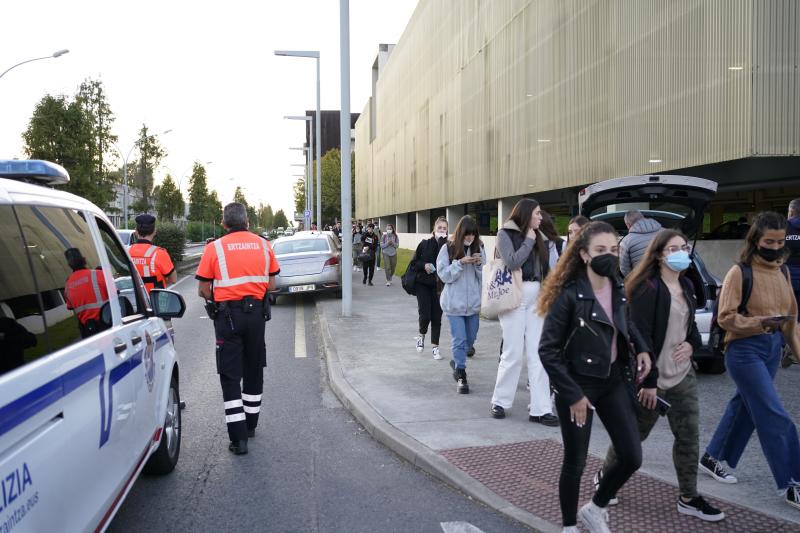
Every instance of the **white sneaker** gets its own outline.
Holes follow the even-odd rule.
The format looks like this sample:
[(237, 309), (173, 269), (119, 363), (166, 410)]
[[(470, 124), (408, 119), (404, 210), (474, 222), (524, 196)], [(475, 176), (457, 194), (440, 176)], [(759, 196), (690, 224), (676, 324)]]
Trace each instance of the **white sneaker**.
[(376, 270), (379, 271), (382, 269), (380, 267), (376, 267)]
[(611, 533), (611, 532), (608, 526), (608, 514), (607, 510), (599, 507), (590, 501), (579, 510), (578, 516), (582, 523), (588, 528), (591, 533)]
[(387, 288), (389, 286), (391, 286), (391, 282), (387, 281), (386, 284)]
[(562, 529), (562, 533), (580, 533), (580, 529), (576, 526), (568, 526), (570, 527), (565, 527)]
[(440, 360), (443, 358), (440, 354), (440, 350), (438, 346), (434, 346), (432, 349), (432, 355), (434, 360)]
[(424, 336), (417, 336), (416, 339), (416, 351), (420, 353), (424, 350)]

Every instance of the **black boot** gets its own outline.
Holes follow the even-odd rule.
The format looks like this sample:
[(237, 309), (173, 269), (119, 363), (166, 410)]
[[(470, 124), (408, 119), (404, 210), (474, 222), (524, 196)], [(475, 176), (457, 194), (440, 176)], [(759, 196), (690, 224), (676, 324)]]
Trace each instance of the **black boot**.
[(230, 451), (237, 455), (243, 455), (248, 453), (247, 443), (246, 439), (241, 441), (232, 441), (229, 446)]
[(457, 392), (460, 394), (469, 394), (469, 388), (467, 380), (466, 370), (462, 368), (456, 369), (457, 380)]

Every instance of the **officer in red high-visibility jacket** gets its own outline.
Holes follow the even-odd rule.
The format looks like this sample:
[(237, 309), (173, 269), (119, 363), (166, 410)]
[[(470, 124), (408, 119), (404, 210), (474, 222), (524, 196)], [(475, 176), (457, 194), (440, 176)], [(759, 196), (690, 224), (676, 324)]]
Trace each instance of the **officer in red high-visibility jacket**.
[(177, 281), (177, 274), (173, 263), (166, 249), (153, 245), (156, 232), (156, 218), (149, 214), (143, 214), (136, 217), (136, 243), (129, 247), (129, 254), (143, 282), (148, 293), (154, 288), (165, 288)]
[(86, 338), (106, 328), (100, 319), (102, 306), (109, 298), (105, 278), (101, 269), (91, 269), (87, 268), (86, 260), (78, 248), (68, 248), (64, 253), (68, 264), (73, 272), (66, 281), (64, 294), (68, 310), (73, 310), (78, 319), (80, 331), (82, 338)]
[(280, 268), (268, 241), (248, 231), (248, 218), (245, 206), (239, 203), (231, 203), (224, 207), (223, 224), (227, 234), (206, 245), (196, 273), (199, 284), (199, 295), (211, 303), (216, 339), (216, 362), (222, 388), (226, 422), (230, 441), (229, 449), (237, 455), (246, 454), (248, 438), (254, 437), (260, 411), (263, 386), (263, 369), (266, 365), (265, 322), (269, 315), (267, 292), (270, 287), (274, 288), (274, 276), (279, 273)]

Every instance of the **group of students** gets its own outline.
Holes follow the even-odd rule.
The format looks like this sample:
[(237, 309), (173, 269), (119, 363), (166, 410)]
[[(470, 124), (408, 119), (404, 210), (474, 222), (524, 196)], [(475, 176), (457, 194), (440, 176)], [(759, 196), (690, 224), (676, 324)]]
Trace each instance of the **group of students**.
[[(771, 211), (757, 216), (748, 233), (739, 262), (727, 274), (718, 301), (718, 322), (726, 333), (726, 367), (737, 389), (702, 457), (699, 450), (699, 402), (692, 356), (702, 345), (694, 315), (697, 309), (696, 290), (686, 273), (693, 263), (688, 239), (678, 230), (658, 229), (623, 282), (620, 275), (620, 241), (612, 225), (576, 217), (569, 222), (567, 243), (543, 227), (543, 214), (536, 200), (522, 199), (498, 232), (495, 253), (512, 270), (522, 270), (521, 305), (499, 316), (503, 338), (496, 383), (490, 406), (491, 416), (502, 419), (513, 404), (523, 360), (527, 362), (530, 393), (529, 421), (560, 427), (565, 452), (558, 486), (564, 532), (577, 532), (578, 519), (593, 532), (609, 532), (607, 506), (619, 503), (618, 492), (642, 464), (642, 444), (660, 417), (665, 414), (674, 437), (673, 458), (679, 485), (678, 513), (714, 522), (725, 519), (725, 514), (706, 501), (696, 489), (699, 470), (726, 484), (738, 481), (721, 464), (735, 468), (755, 430), (779, 490), (786, 502), (800, 510), (800, 442), (795, 424), (785, 410), (773, 381), (786, 346), (800, 355), (800, 341), (796, 336), (797, 305), (792, 280), (784, 270), (787, 218)], [(465, 215), (448, 239), (448, 221), (441, 216), (434, 224), (433, 235), (418, 245), (414, 258), (419, 319), (416, 350), (421, 352), (430, 325), (433, 359), (441, 359), (439, 344), (442, 313), (446, 314), (451, 327), (453, 376), (459, 393), (469, 393), (466, 371), (467, 356), (474, 354), (481, 307), (482, 267), (487, 260), (475, 220)], [(602, 469), (594, 475), (594, 497), (578, 510), (580, 482), (586, 462), (594, 413), (600, 417), (612, 442)], [(752, 273), (750, 299), (742, 302), (743, 268)], [(800, 200), (794, 220), (800, 228)], [(555, 414), (552, 408), (551, 385), (555, 393)]]
[(397, 263), (397, 252), (399, 245), (399, 238), (392, 224), (387, 224), (384, 233), (373, 223), (368, 223), (365, 229), (361, 223), (353, 225), (352, 232), (353, 254), (354, 271), (364, 270), (362, 284), (373, 286), (373, 278), (376, 267), (380, 270), (382, 256), (383, 260), (383, 267), (386, 278), (386, 286), (391, 286)]

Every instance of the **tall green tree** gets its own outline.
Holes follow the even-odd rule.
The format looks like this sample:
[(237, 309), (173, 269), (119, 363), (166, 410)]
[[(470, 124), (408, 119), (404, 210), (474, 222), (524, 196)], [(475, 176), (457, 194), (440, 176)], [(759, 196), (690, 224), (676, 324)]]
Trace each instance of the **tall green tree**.
[(162, 184), (154, 189), (154, 194), (158, 216), (162, 220), (171, 221), (182, 216), (184, 212), (185, 202), (181, 194), (171, 176), (167, 175)]
[(288, 220), (283, 210), (281, 209), (275, 213), (274, 218), (274, 223), (275, 227), (283, 227), (285, 228), (289, 226)]
[(133, 206), (134, 211), (143, 212), (148, 211), (152, 206), (153, 176), (161, 161), (167, 154), (155, 135), (150, 134), (147, 127), (144, 123), (139, 131), (139, 136), (137, 143), (139, 154), (139, 158), (133, 165), (129, 164), (129, 175), (131, 168), (135, 168), (133, 183), (135, 188), (140, 192), (140, 196)]
[(77, 100), (61, 96), (46, 95), (36, 105), (26, 130), (22, 135), (27, 156), (33, 159), (44, 159), (63, 165), (70, 174), (70, 182), (62, 188), (67, 191), (83, 197), (104, 208), (109, 204), (113, 197), (113, 178), (107, 173), (98, 173), (96, 145), (96, 140), (93, 134), (93, 118)]
[(216, 190), (212, 190), (210, 194), (207, 197), (206, 201), (205, 220), (220, 224), (222, 220), (223, 212), (223, 206)]
[(215, 206), (211, 206), (211, 199), (209, 194), (206, 170), (202, 164), (195, 161), (189, 183), (189, 197), (190, 209), (188, 219), (192, 221), (201, 221), (210, 218), (211, 211)]
[(245, 207), (249, 206), (249, 205), (240, 186), (237, 186), (234, 193), (233, 198), (233, 202), (242, 203)]
[[(333, 224), (334, 220), (341, 219), (341, 154), (339, 149), (331, 149), (323, 155), (321, 163), (322, 171), (322, 188), (321, 192), (322, 202), (322, 215), (323, 221), (318, 225), (321, 227), (325, 224)], [(355, 163), (354, 158), (351, 158), (351, 204), (352, 212), (355, 212)], [(295, 192), (295, 201), (297, 204), (297, 192)], [(316, 166), (314, 166), (314, 172), (316, 172)]]
[(306, 202), (305, 199), (305, 179), (298, 179), (295, 183), (293, 187), (294, 198), (295, 206), (295, 212), (302, 213), (305, 211)]
[(259, 210), (259, 216), (261, 223), (265, 229), (269, 229), (273, 228), (273, 222), (274, 216), (273, 211), (271, 205), (267, 204), (266, 206), (260, 203)]
[(117, 136), (113, 134), (111, 129), (115, 119), (106, 97), (106, 93), (102, 81), (87, 78), (80, 86), (76, 95), (76, 101), (81, 107), (88, 122), (92, 143), (87, 147), (95, 164), (95, 176), (102, 178), (102, 182), (107, 182), (112, 176), (112, 158), (106, 157), (106, 153), (117, 140)]

